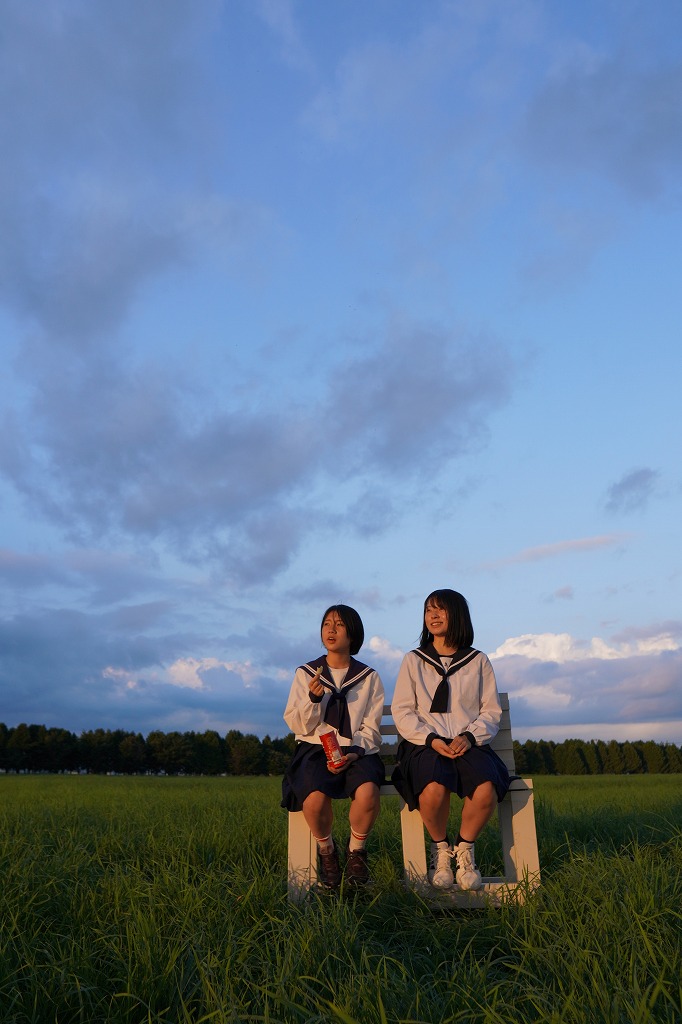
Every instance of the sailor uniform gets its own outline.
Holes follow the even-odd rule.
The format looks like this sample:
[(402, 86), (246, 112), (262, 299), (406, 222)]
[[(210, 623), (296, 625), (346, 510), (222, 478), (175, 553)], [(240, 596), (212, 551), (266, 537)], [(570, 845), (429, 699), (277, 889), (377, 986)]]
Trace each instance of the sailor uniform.
[[(439, 655), (431, 642), (405, 655), (399, 671), (391, 710), (396, 728), (402, 739), (397, 751), (398, 761), (392, 781), (411, 809), (418, 807), (419, 793), (434, 780), (462, 798), (471, 795), (480, 783), (491, 780), (496, 790), (498, 800), (502, 800), (509, 786), (509, 776), (505, 765), (489, 745), (499, 729), (501, 708), (493, 669), (486, 655), (472, 648), (460, 650), (450, 657)], [(448, 742), (458, 735), (466, 735), (472, 748), (456, 759), (446, 758), (432, 749), (431, 744), (437, 738)]]
[[(344, 677), (329, 668), (325, 655), (297, 668), (283, 718), (296, 737), (297, 747), (284, 777), (282, 789), (282, 806), (290, 810), (300, 810), (304, 800), (311, 792), (320, 791), (333, 798), (352, 797), (357, 787), (368, 780), (380, 786), (384, 783), (384, 766), (379, 754), (381, 742), (380, 726), (384, 702), (384, 689), (379, 675), (370, 667), (352, 658)], [(356, 753), (359, 759), (338, 775), (329, 772), (320, 736), (331, 731), (336, 732), (342, 753)], [(319, 681), (325, 691), (320, 698), (310, 693), (310, 685), (319, 666), (323, 668)]]

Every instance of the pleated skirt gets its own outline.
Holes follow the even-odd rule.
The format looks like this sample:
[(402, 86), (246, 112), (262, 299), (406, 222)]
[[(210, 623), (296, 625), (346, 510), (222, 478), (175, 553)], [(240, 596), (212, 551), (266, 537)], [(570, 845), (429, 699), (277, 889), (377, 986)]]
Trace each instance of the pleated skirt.
[(430, 782), (437, 782), (461, 798), (470, 797), (481, 783), (491, 781), (497, 793), (498, 802), (503, 799), (510, 785), (510, 776), (504, 763), (490, 746), (475, 746), (456, 759), (449, 759), (437, 753), (429, 746), (413, 744), (403, 739), (397, 749), (397, 762), (392, 774), (392, 782), (411, 810), (418, 808), (419, 795)]
[[(357, 788), (365, 782), (371, 782), (379, 786), (383, 785), (385, 780), (385, 767), (379, 754), (366, 754), (355, 761), (344, 771), (338, 775), (328, 771), (325, 753), (320, 744), (314, 744), (300, 741), (285, 774), (282, 784), (282, 797), (281, 806), (290, 811), (298, 811), (302, 809), (303, 802), (311, 792), (321, 792), (333, 799), (352, 798)], [(342, 752), (347, 753), (349, 748), (341, 746)]]

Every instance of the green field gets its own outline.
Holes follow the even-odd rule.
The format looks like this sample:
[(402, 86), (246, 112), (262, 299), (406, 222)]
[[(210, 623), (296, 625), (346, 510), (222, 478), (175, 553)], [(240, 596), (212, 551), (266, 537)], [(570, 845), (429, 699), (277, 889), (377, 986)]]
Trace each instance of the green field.
[[(3, 1024), (93, 1022), (340, 1022), (366, 1024), (550, 1021), (565, 1024), (682, 1021), (682, 776), (536, 777), (536, 807), (543, 885), (530, 904), (488, 910), (436, 912), (399, 884), (401, 860), (397, 800), (386, 799), (372, 842), (370, 858), (376, 881), (370, 895), (312, 897), (299, 907), (286, 900), (286, 814), (278, 807), (279, 779), (129, 778), (50, 776), (0, 776), (0, 1020)], [(477, 845), (477, 859), (485, 874), (502, 871), (495, 830), (490, 826)], [(344, 804), (339, 804), (339, 839), (347, 836)]]

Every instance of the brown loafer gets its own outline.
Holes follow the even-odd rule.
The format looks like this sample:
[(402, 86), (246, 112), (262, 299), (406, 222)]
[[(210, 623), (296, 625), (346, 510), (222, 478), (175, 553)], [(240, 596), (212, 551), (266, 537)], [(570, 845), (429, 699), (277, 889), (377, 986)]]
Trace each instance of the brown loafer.
[(334, 843), (332, 851), (323, 855), (318, 848), (318, 874), (319, 882), (324, 888), (331, 889), (335, 889), (340, 886), (342, 877), (337, 848)]
[(365, 885), (370, 881), (370, 877), (367, 860), (367, 852), (365, 849), (352, 851), (347, 847), (346, 852), (345, 876), (348, 883), (355, 886)]

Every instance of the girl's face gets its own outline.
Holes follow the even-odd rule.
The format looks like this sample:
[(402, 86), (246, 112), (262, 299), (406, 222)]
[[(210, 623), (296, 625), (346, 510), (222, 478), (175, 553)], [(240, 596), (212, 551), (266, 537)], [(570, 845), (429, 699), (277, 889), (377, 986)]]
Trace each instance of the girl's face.
[(446, 637), (448, 629), (448, 614), (446, 610), (430, 601), (426, 606), (424, 619), (427, 630), (435, 637)]
[(331, 612), (325, 619), (322, 625), (321, 634), (322, 643), (329, 653), (332, 651), (339, 654), (346, 655), (350, 655), (350, 639), (348, 635), (347, 628), (337, 612)]

